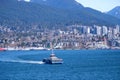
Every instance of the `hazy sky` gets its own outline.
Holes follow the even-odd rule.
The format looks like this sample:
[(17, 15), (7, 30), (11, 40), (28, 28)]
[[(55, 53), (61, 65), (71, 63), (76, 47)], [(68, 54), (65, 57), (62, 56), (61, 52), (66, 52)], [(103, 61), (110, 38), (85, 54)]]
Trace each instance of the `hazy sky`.
[(75, 0), (79, 2), (86, 7), (90, 7), (97, 10), (104, 12), (108, 11), (112, 9), (117, 6), (120, 6), (120, 0)]
[[(76, 1), (81, 3), (82, 5), (86, 7), (90, 7), (94, 9), (98, 10), (102, 12), (105, 12), (110, 10), (117, 6), (120, 6), (120, 0), (76, 0)], [(24, 0), (29, 2), (31, 0)]]

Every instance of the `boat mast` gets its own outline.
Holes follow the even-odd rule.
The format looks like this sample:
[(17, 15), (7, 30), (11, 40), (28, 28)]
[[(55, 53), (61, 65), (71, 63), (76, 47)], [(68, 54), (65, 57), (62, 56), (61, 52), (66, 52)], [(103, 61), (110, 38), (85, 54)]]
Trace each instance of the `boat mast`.
[(54, 54), (53, 51), (53, 46), (51, 42), (51, 46), (52, 54)]
[(52, 50), (52, 55), (53, 53), (53, 48)]

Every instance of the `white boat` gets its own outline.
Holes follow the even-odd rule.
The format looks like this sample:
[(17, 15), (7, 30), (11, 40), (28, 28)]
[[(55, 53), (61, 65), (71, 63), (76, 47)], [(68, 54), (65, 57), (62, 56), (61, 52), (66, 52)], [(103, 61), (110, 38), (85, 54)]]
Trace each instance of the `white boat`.
[(63, 59), (56, 57), (55, 54), (52, 53), (49, 58), (42, 59), (44, 60), (42, 61), (46, 64), (62, 64), (63, 63)]
[(45, 64), (62, 64), (63, 63), (63, 59), (56, 57), (54, 53), (53, 52), (53, 47), (51, 43), (52, 49), (52, 53), (51, 53), (49, 58), (44, 58), (43, 61)]

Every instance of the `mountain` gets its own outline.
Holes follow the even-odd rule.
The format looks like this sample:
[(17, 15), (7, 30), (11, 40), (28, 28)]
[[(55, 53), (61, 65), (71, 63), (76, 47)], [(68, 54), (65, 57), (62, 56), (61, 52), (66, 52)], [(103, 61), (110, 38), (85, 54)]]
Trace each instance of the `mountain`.
[(31, 0), (31, 2), (37, 3), (50, 6), (51, 7), (62, 9), (71, 9), (74, 10), (72, 9), (77, 10), (83, 8), (83, 6), (74, 0)]
[(114, 8), (107, 13), (108, 14), (120, 19), (120, 6), (118, 6)]
[[(120, 24), (120, 19), (118, 19), (109, 15), (102, 13), (98, 11), (94, 10), (90, 8), (83, 7), (82, 5), (78, 3), (74, 0), (39, 0), (31, 0), (31, 2), (27, 2), (20, 0), (22, 1), (14, 0), (1, 0), (0, 3), (0, 25), (3, 25), (11, 27), (16, 28), (16, 26), (20, 26), (20, 29), (32, 26), (47, 27), (58, 27), (75, 24), (92, 25), (103, 25), (112, 26), (118, 24)], [(36, 2), (38, 1), (39, 3)]]
[(36, 25), (44, 26), (48, 26), (61, 25), (66, 24), (71, 21), (72, 21), (71, 18), (68, 17), (69, 13), (68, 15), (68, 12), (59, 10), (52, 8), (50, 8), (50, 7), (37, 4), (30, 3), (22, 1), (12, 0), (1, 0), (0, 3), (0, 24), (10, 26), (23, 26), (21, 27), (25, 26)]

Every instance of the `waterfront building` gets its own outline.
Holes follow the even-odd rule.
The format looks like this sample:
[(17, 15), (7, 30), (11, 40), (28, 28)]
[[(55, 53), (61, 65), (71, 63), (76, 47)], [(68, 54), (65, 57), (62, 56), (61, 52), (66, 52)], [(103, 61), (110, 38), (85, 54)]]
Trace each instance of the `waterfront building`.
[(105, 35), (107, 35), (108, 31), (107, 27), (105, 26), (103, 26), (102, 29), (102, 33), (103, 37)]
[(96, 31), (97, 29), (96, 33), (97, 31), (97, 35), (101, 35), (102, 33), (102, 28), (100, 26), (96, 26)]
[(87, 34), (90, 34), (90, 27), (87, 27)]
[(119, 33), (120, 31), (120, 26), (118, 25), (116, 25), (116, 33)]

